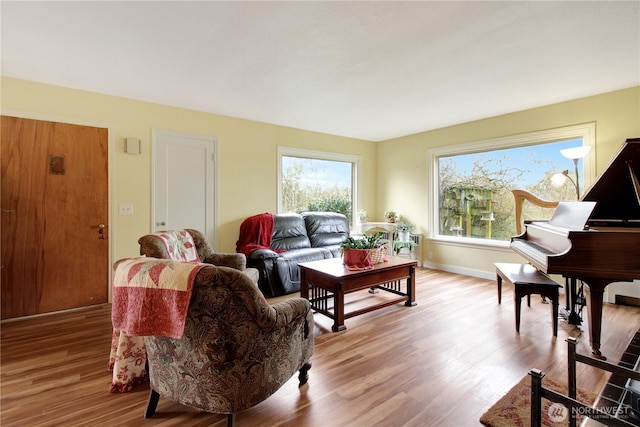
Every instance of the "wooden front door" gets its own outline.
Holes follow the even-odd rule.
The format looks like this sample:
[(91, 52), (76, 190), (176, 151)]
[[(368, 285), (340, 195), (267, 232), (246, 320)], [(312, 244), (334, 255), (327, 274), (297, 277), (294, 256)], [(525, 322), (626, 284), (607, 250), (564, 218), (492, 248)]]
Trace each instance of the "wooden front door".
[(2, 319), (31, 315), (107, 302), (109, 282), (108, 234), (108, 164), (107, 157), (108, 129), (2, 116), (1, 121), (1, 295)]

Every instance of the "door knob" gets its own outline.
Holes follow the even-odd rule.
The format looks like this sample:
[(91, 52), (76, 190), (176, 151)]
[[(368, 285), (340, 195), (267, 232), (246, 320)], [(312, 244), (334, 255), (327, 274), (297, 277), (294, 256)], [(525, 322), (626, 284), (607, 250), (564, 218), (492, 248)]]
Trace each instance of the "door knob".
[(98, 228), (99, 228), (98, 232), (100, 236), (99, 238), (101, 239), (105, 239), (106, 238), (104, 232), (106, 225), (101, 223), (102, 224), (98, 224)]

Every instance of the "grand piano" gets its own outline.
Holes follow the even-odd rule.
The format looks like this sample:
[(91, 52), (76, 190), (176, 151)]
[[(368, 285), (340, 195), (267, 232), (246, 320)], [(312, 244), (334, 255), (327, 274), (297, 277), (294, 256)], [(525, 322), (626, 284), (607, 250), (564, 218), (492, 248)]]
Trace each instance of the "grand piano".
[(640, 185), (640, 138), (627, 139), (617, 154), (591, 187), (587, 190), (579, 202), (560, 203), (549, 221), (526, 221), (524, 233), (511, 239), (511, 247), (542, 272), (549, 274), (558, 274), (570, 279), (582, 281), (588, 288), (587, 303), (590, 339), (593, 355), (598, 358), (605, 359), (600, 350), (603, 295), (606, 286), (614, 282), (631, 282), (635, 279), (640, 279)]

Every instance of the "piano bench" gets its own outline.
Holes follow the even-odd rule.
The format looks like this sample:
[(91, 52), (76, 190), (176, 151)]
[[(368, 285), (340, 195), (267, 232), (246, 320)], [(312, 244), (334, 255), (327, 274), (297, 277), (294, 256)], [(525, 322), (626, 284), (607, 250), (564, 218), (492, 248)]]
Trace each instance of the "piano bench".
[(495, 263), (498, 293), (498, 303), (501, 304), (502, 282), (503, 280), (514, 285), (515, 314), (516, 320), (516, 330), (519, 334), (520, 322), (521, 300), (523, 296), (527, 295), (527, 303), (530, 308), (530, 296), (534, 294), (546, 297), (552, 302), (552, 309), (553, 334), (557, 337), (558, 321), (559, 289), (561, 285), (557, 283), (531, 265), (527, 264), (501, 263)]

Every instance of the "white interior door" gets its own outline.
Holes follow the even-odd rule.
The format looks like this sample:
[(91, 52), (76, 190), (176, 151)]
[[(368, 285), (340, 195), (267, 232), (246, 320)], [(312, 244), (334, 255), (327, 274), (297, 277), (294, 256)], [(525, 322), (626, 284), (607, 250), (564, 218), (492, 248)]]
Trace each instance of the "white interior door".
[(197, 135), (154, 129), (152, 133), (152, 155), (153, 197), (152, 227), (154, 231), (192, 228), (202, 231), (210, 242), (215, 246), (216, 212), (216, 180), (215, 176), (216, 166), (217, 138), (208, 136)]

